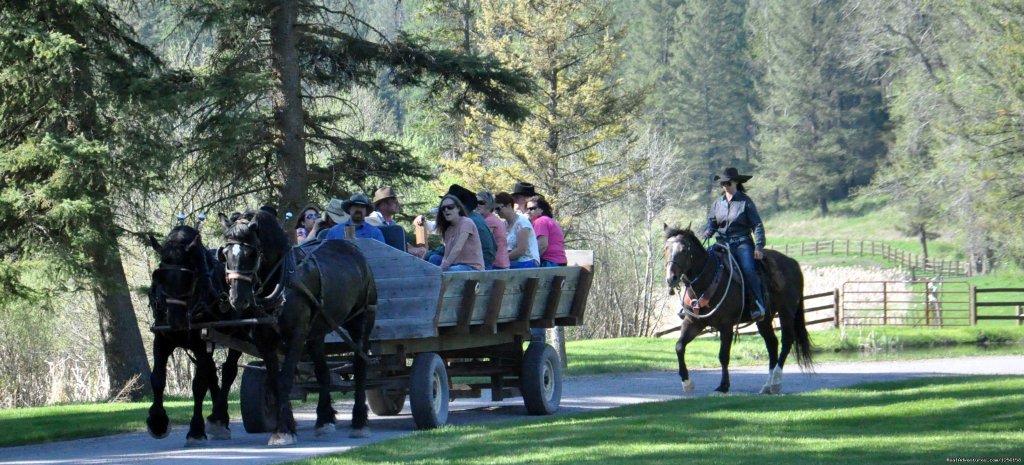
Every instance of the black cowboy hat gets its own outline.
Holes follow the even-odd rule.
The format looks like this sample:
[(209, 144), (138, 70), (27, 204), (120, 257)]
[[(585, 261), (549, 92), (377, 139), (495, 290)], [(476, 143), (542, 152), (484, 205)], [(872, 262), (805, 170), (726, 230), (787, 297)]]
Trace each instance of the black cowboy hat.
[(451, 195), (459, 199), (468, 212), (472, 212), (478, 206), (476, 195), (475, 193), (457, 184), (452, 184), (445, 196)]
[(534, 185), (524, 182), (519, 181), (515, 184), (512, 190), (512, 196), (518, 196), (520, 195), (530, 197), (537, 195)]
[(722, 174), (714, 176), (714, 181), (734, 181), (738, 183), (743, 183), (751, 179), (753, 177), (750, 175), (741, 175), (735, 167), (729, 167), (724, 170)]
[(367, 214), (374, 211), (374, 206), (370, 202), (368, 197), (364, 194), (360, 193), (356, 193), (351, 196), (349, 200), (347, 200), (342, 203), (342, 210), (347, 213), (348, 213), (351, 207), (355, 205), (365, 206), (367, 209)]

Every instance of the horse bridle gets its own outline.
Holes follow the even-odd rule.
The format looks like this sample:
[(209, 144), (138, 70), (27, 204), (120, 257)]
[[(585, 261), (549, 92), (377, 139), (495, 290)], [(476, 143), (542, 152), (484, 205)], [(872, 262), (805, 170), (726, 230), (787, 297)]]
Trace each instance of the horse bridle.
[[(225, 269), (226, 276), (225, 277), (227, 282), (238, 280), (246, 281), (252, 283), (258, 283), (258, 278), (257, 274), (261, 265), (263, 256), (263, 252), (261, 247), (241, 241), (235, 240), (229, 240), (225, 242), (225, 249), (229, 246), (237, 246), (250, 249), (254, 251), (256, 255), (256, 260), (253, 267), (245, 270), (239, 269)], [(225, 266), (228, 260), (225, 259)]]
[(177, 295), (170, 293), (164, 286), (161, 290), (165, 297), (165, 303), (179, 305), (189, 308), (189, 302), (194, 297), (199, 278), (199, 273), (195, 270), (184, 266), (170, 265), (161, 263), (154, 273), (163, 271), (182, 272), (191, 274), (191, 285), (186, 293)]
[[(699, 273), (690, 281), (687, 276), (683, 267), (679, 262), (679, 258), (680, 253), (666, 248), (666, 255), (671, 255), (666, 257), (667, 275), (673, 265), (680, 267), (679, 277), (675, 283), (670, 283), (670, 290), (675, 290), (679, 288), (680, 282), (685, 282), (688, 289), (690, 287), (699, 280), (706, 270), (708, 265), (711, 261), (710, 252), (706, 257)], [(670, 241), (682, 248), (682, 240), (677, 236)], [(687, 254), (692, 260), (694, 253), (691, 247), (684, 247)]]

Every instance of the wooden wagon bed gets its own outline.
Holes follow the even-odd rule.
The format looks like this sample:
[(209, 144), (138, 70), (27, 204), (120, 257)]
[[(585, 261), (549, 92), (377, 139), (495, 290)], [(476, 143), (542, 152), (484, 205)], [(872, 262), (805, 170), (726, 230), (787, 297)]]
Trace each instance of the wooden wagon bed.
[(556, 325), (567, 326), (581, 324), (592, 279), (592, 251), (571, 251), (571, 266), (566, 267), (441, 273), (440, 268), (423, 260), (373, 240), (355, 239), (356, 244), (366, 256), (376, 281), (378, 294), (375, 328), (371, 336), (377, 354), (395, 353), (398, 344), (410, 352), (447, 350), (494, 344), (513, 340), (514, 336), (528, 334), (530, 328), (549, 328)]

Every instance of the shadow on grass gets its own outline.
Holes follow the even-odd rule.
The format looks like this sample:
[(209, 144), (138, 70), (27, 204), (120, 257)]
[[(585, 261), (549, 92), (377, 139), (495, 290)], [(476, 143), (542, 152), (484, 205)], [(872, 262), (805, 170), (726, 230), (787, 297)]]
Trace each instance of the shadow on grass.
[(1020, 457), (1024, 434), (1019, 426), (1024, 423), (1024, 380), (1017, 378), (973, 377), (969, 378), (924, 378), (896, 383), (872, 384), (799, 396), (744, 396), (682, 400), (629, 406), (585, 415), (570, 415), (528, 424), (519, 422), (484, 427), (458, 428), (419, 435), (364, 448), (319, 463), (413, 462), (427, 464), (507, 463), (512, 453), (520, 463), (587, 464), (628, 463), (895, 463), (942, 462), (951, 457)]

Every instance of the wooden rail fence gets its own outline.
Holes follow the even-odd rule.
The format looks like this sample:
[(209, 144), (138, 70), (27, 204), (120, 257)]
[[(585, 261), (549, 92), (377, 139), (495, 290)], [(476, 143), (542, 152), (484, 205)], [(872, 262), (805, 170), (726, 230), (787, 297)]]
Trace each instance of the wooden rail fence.
[(896, 264), (899, 268), (911, 271), (915, 276), (919, 274), (937, 275), (953, 277), (964, 277), (970, 275), (970, 267), (968, 263), (957, 260), (925, 260), (922, 256), (895, 248), (888, 244), (880, 241), (840, 239), (842, 240), (833, 240), (793, 243), (769, 247), (789, 255), (813, 255), (822, 254), (839, 255), (876, 256)]
[[(833, 327), (850, 326), (925, 326), (933, 327), (974, 326), (980, 321), (1011, 320), (1024, 327), (1024, 288), (979, 288), (962, 281), (945, 282), (942, 286), (953, 286), (953, 289), (939, 289), (930, 281), (901, 281), (879, 282), (846, 282), (842, 289), (804, 296), (806, 326), (828, 323)], [(740, 328), (739, 335), (757, 334), (757, 329), (753, 325)], [(678, 330), (680, 326), (654, 333), (658, 338)], [(990, 296), (997, 300), (979, 299), (979, 295)], [(778, 318), (774, 322), (775, 331), (780, 331)]]

